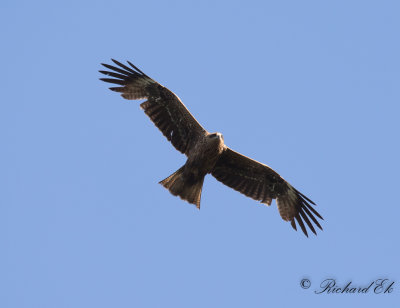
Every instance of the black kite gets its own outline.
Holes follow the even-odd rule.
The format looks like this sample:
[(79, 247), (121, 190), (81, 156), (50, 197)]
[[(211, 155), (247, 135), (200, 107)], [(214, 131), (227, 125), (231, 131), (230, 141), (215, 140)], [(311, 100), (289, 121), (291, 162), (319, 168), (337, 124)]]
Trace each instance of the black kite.
[(321, 226), (315, 217), (323, 219), (319, 213), (311, 206), (316, 204), (298, 191), (268, 166), (251, 159), (232, 150), (225, 145), (222, 133), (209, 133), (200, 125), (174, 93), (149, 77), (128, 61), (129, 67), (115, 60), (111, 60), (118, 66), (101, 64), (111, 71), (99, 71), (101, 73), (114, 78), (102, 78), (100, 79), (119, 86), (109, 88), (113, 91), (121, 93), (123, 98), (130, 100), (147, 99), (139, 105), (175, 148), (187, 156), (187, 162), (179, 169), (160, 183), (174, 195), (195, 205), (200, 208), (201, 193), (204, 179), (207, 174), (213, 175), (217, 180), (247, 196), (268, 205), (275, 199), (282, 219), (291, 222), (292, 227), (297, 230), (295, 220), (297, 221), (305, 235), (308, 236), (304, 221), (315, 235), (316, 233), (313, 223), (322, 230)]

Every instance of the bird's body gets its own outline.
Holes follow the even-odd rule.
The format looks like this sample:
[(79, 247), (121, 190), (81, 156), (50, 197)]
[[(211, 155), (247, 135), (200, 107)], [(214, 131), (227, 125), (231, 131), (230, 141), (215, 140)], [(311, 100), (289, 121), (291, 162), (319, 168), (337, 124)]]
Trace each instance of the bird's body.
[(310, 219), (322, 230), (314, 215), (322, 219), (312, 206), (313, 202), (294, 188), (277, 173), (269, 167), (240, 154), (232, 150), (224, 144), (224, 140), (221, 133), (209, 133), (200, 125), (174, 93), (149, 77), (128, 61), (129, 67), (117, 61), (113, 60), (117, 67), (106, 64), (102, 65), (112, 71), (99, 71), (104, 74), (115, 78), (102, 78), (103, 81), (120, 85), (109, 89), (120, 93), (126, 100), (147, 99), (140, 106), (175, 148), (187, 156), (187, 162), (179, 169), (160, 183), (174, 195), (178, 196), (200, 208), (201, 192), (205, 176), (210, 173), (219, 181), (249, 197), (268, 205), (276, 198), (281, 217), (286, 221), (290, 221), (293, 228), (296, 229), (295, 219), (299, 224), (306, 236), (307, 234), (303, 219), (314, 234), (316, 233)]
[(196, 145), (192, 155), (189, 156), (185, 165), (190, 169), (197, 170), (198, 174), (203, 174), (205, 175), (212, 172), (220, 156), (225, 149), (224, 139), (220, 133), (206, 134)]
[(218, 134), (208, 134), (201, 138), (200, 138), (194, 148), (193, 154), (189, 155), (185, 165), (172, 175), (160, 182), (165, 187), (174, 195), (179, 196), (190, 203), (195, 204), (198, 209), (200, 206), (201, 192), (205, 176), (213, 171), (217, 162), (225, 148), (222, 135)]

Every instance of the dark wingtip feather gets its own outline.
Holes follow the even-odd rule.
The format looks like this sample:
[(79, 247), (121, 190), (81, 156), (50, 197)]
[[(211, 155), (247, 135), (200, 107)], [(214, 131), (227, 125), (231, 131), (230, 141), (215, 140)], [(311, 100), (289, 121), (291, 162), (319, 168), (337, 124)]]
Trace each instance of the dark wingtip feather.
[(104, 64), (102, 63), (103, 66), (112, 71), (113, 71), (123, 74), (124, 76), (131, 77), (131, 76), (136, 74), (137, 76), (137, 73), (136, 72), (132, 73), (131, 71), (124, 70), (120, 68), (107, 64)]
[(97, 71), (103, 74), (108, 76), (110, 72), (101, 70)]
[(109, 89), (112, 91), (117, 92), (123, 92), (124, 87), (110, 87)]
[(113, 72), (105, 71), (99, 71), (99, 72), (108, 76), (109, 76), (123, 80), (127, 81), (131, 80), (129, 79), (131, 78), (125, 75)]
[(117, 79), (107, 78), (100, 78), (100, 80), (105, 82), (121, 85), (125, 85), (125, 81)]
[(297, 231), (297, 229), (296, 224), (294, 219), (292, 219), (291, 224), (292, 228)]
[(296, 189), (294, 187), (294, 189), (298, 195), (299, 195), (304, 199), (311, 203), (311, 204), (316, 205), (315, 203), (303, 194)]
[[(322, 216), (309, 204), (309, 202), (315, 205), (315, 203), (301, 193), (296, 190), (295, 190), (297, 194), (297, 198), (298, 202), (297, 201), (296, 207), (298, 212), (296, 216), (295, 217), (298, 221), (304, 233), (304, 230), (301, 223), (304, 225), (303, 220), (314, 234), (317, 235), (316, 231), (312, 223), (313, 222), (320, 230), (323, 230), (321, 226), (317, 220), (314, 216), (314, 215), (322, 220), (323, 220)], [(312, 222), (310, 221), (311, 218)]]
[(302, 209), (302, 210), (306, 211), (305, 212), (312, 220), (317, 226), (319, 229), (323, 230), (320, 224), (319, 223), (313, 215), (305, 205)]
[(304, 220), (312, 232), (316, 235), (318, 234), (316, 232), (315, 229), (310, 221), (304, 212), (302, 208), (299, 213), (300, 213), (300, 215)]
[(134, 65), (129, 61), (126, 62), (133, 68), (142, 74), (142, 75), (147, 76), (146, 74), (142, 72), (139, 68)]
[(314, 214), (321, 219), (324, 220), (322, 216), (310, 205), (306, 202), (303, 203), (305, 207), (306, 207), (314, 213), (312, 214)]
[(295, 218), (300, 226), (303, 232), (306, 236), (307, 238), (308, 236), (308, 234), (304, 224), (299, 215), (298, 213), (295, 217)]
[(134, 74), (138, 74), (138, 73), (127, 66), (114, 59), (111, 59), (114, 63), (128, 71)]

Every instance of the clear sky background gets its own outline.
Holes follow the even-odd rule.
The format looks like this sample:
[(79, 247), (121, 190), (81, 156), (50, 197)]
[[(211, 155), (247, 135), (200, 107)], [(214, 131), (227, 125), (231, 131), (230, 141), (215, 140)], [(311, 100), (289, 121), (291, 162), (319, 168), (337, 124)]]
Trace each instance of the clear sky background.
[[(393, 307), (400, 302), (399, 200), (400, 28), (399, 1), (72, 1), (2, 1), (0, 5), (1, 50), (0, 135), (1, 141), (0, 206), (0, 308), (122, 307), (339, 307)], [(186, 158), (173, 148), (139, 108), (139, 102), (124, 100), (98, 79), (101, 62), (110, 63), (110, 58), (132, 61), (147, 74), (176, 93), (207, 130), (223, 132), (227, 146), (271, 166), (298, 189), (315, 201), (322, 216), (324, 231), (307, 238), (281, 219), (274, 201), (271, 207), (263, 206), (207, 176), (204, 185), (201, 211), (171, 195), (157, 183), (184, 164)], [(334, 278), (340, 286), (352, 280), (354, 286), (366, 286), (375, 279), (386, 278), (395, 282), (392, 294), (314, 294), (325, 278)], [(299, 286), (302, 278), (308, 278), (312, 285), (306, 291)]]

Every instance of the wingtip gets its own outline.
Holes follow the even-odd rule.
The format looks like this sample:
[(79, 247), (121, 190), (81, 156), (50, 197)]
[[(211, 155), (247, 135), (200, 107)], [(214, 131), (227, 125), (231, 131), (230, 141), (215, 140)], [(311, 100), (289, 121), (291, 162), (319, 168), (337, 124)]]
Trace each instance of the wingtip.
[(312, 204), (316, 206), (317, 204), (310, 199), (306, 196), (293, 187), (294, 190), (304, 199)]
[(144, 76), (148, 76), (143, 72), (139, 69), (139, 68), (134, 65), (129, 61), (127, 61), (127, 62), (130, 66), (136, 70)]
[(111, 57), (111, 61), (116, 64), (119, 65), (123, 64), (117, 60), (116, 60), (112, 58)]
[(299, 212), (295, 217), (295, 218), (300, 226), (302, 231), (303, 231), (303, 232), (308, 238), (308, 235), (307, 230), (299, 214)]
[(120, 89), (123, 89), (123, 87), (111, 87), (108, 89), (114, 92), (122, 92), (118, 90)]
[(115, 64), (120, 65), (120, 62), (112, 58), (111, 57), (111, 61)]

